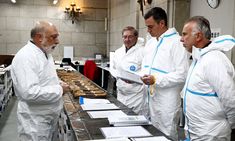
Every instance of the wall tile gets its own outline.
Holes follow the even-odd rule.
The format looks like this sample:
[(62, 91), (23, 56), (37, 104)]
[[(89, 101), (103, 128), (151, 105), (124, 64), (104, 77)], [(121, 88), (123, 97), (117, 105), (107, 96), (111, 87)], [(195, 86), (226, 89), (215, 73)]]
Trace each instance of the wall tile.
[(95, 34), (93, 33), (72, 33), (72, 44), (77, 44), (82, 45), (80, 44), (85, 45), (95, 45)]
[(13, 31), (8, 30), (6, 33), (6, 42), (9, 43), (13, 43), (11, 44), (16, 43), (20, 43), (20, 31), (15, 31), (11, 30)]
[(0, 11), (0, 16), (5, 16), (16, 17), (20, 15), (20, 8), (16, 5), (11, 4), (1, 3), (0, 5), (1, 13)]
[(75, 24), (72, 24), (72, 22), (69, 18), (68, 20), (62, 20), (61, 22), (60, 31), (76, 32), (84, 32), (84, 22), (86, 21), (82, 21)]
[(7, 25), (7, 29), (10, 30), (20, 30), (20, 18), (18, 17), (7, 17), (7, 22), (6, 20)]
[[(7, 31), (5, 30), (0, 30), (0, 44), (5, 43), (6, 43)], [(0, 52), (0, 54), (1, 54), (1, 53)]]
[(105, 25), (104, 21), (85, 21), (85, 32), (105, 32)]
[(35, 3), (33, 2), (38, 0), (19, 0), (17, 2), (17, 4), (24, 5), (33, 5)]
[(0, 17), (0, 30), (2, 30), (6, 29), (6, 17)]
[(0, 43), (0, 54), (7, 54), (7, 52), (6, 43)]
[(107, 8), (108, 4), (106, 0), (84, 0), (84, 6), (86, 7), (90, 7), (103, 8)]
[(37, 18), (35, 17), (40, 18), (38, 17), (42, 18), (42, 17), (46, 18), (47, 14), (46, 15), (47, 7), (34, 5), (21, 5), (20, 8), (20, 16), (22, 17), (26, 17)]
[[(27, 30), (23, 31), (20, 31), (20, 41), (21, 43), (25, 43), (25, 44), (29, 41), (31, 37), (30, 36), (30, 30), (26, 31)], [(31, 29), (30, 27), (29, 29)]]
[(60, 32), (60, 34), (59, 39), (61, 44), (71, 44), (72, 40), (72, 33), (70, 32)]
[(15, 54), (26, 44), (14, 43), (8, 43), (7, 46), (7, 54)]
[(107, 9), (97, 9), (95, 10), (96, 12), (96, 17), (95, 15), (96, 19), (97, 20), (104, 20), (107, 16)]
[(46, 12), (47, 10), (47, 18), (58, 19), (64, 19), (66, 14), (65, 12), (64, 14), (64, 10), (60, 8), (54, 6), (54, 7), (49, 6), (45, 7), (47, 8)]
[(91, 49), (96, 53), (100, 53), (104, 55), (106, 55), (106, 45), (104, 44), (99, 44), (97, 45), (92, 47)]
[(91, 46), (83, 45), (76, 45), (74, 49), (75, 49), (75, 56), (90, 57), (94, 57), (94, 53), (92, 51), (91, 53), (91, 48), (90, 50)]
[(105, 44), (107, 41), (107, 34), (105, 33), (96, 33), (96, 42), (94, 43), (99, 44)]
[(23, 17), (18, 19), (21, 19), (19, 20), (20, 24), (19, 22), (20, 26), (19, 24), (20, 29), (18, 30), (28, 30), (32, 29), (34, 25), (34, 21), (30, 18), (25, 18)]
[(53, 3), (53, 0), (33, 0), (35, 5), (44, 5), (45, 6), (49, 5), (53, 5), (52, 1)]
[(96, 18), (96, 10), (94, 9), (84, 8), (82, 11), (82, 15), (83, 15), (85, 20), (95, 20)]

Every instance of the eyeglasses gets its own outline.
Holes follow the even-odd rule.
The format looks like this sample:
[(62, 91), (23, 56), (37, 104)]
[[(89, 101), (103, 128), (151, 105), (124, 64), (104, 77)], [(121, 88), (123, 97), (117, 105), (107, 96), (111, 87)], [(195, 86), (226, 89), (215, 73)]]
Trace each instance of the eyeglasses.
[(52, 34), (54, 35), (46, 36), (46, 38), (52, 38), (54, 40), (58, 38), (59, 34)]
[(125, 39), (129, 38), (127, 39), (132, 39), (136, 36), (132, 35), (130, 35), (128, 36), (126, 35), (121, 38)]

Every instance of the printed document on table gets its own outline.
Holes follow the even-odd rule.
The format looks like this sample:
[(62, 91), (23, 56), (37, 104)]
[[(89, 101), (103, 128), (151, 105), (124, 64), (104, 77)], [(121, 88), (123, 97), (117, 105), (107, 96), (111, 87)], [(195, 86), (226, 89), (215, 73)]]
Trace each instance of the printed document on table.
[(127, 126), (142, 125), (147, 125), (151, 124), (150, 121), (145, 118), (145, 116), (141, 115), (133, 115), (123, 116), (119, 115), (121, 116), (114, 116), (108, 117), (108, 119), (110, 124), (116, 126)]
[(121, 109), (112, 103), (108, 104), (102, 104), (98, 103), (100, 104), (85, 104), (81, 105), (82, 109), (86, 111), (91, 110), (108, 110), (117, 109)]
[(128, 137), (137, 137), (152, 136), (146, 129), (141, 126), (128, 126), (126, 127), (104, 127), (100, 128), (100, 129), (102, 133), (105, 137), (106, 138), (111, 138)]
[[(131, 141), (127, 138), (116, 138), (112, 139), (103, 139), (91, 140), (94, 141)], [(92, 141), (90, 140), (85, 140), (88, 141)]]
[(93, 104), (106, 103), (110, 103), (110, 101), (106, 99), (95, 99), (87, 98), (83, 98), (83, 103), (86, 104)]
[(132, 141), (171, 141), (166, 138), (167, 137), (162, 136), (158, 136), (156, 137), (151, 137), (137, 138), (131, 138)]
[(106, 111), (91, 111), (87, 112), (90, 117), (93, 118), (106, 118), (120, 116), (127, 116), (125, 113), (120, 110), (110, 110)]

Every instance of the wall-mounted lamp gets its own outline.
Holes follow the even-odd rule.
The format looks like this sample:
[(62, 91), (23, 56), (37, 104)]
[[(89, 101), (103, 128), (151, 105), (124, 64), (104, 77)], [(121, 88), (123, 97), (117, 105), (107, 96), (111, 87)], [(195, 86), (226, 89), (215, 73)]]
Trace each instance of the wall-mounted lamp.
[(78, 19), (82, 13), (80, 10), (82, 10), (78, 7), (76, 7), (76, 5), (73, 1), (70, 5), (70, 7), (65, 7), (65, 13), (71, 18), (72, 22), (73, 25), (75, 21), (78, 20)]
[(137, 0), (137, 2), (138, 2), (140, 6), (140, 10), (142, 14), (143, 17), (144, 15), (144, 4), (145, 6), (147, 2), (148, 5), (151, 5), (152, 1), (153, 0)]

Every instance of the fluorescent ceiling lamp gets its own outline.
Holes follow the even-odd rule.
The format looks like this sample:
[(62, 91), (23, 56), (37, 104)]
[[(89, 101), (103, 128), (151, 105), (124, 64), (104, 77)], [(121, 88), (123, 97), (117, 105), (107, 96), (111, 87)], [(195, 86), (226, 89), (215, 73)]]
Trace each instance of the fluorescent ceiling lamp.
[(16, 3), (16, 0), (11, 0), (12, 3)]
[(53, 4), (56, 5), (58, 2), (58, 0), (53, 0)]

